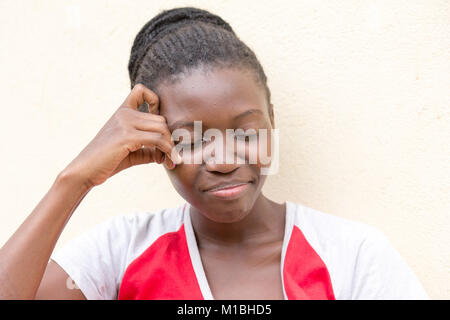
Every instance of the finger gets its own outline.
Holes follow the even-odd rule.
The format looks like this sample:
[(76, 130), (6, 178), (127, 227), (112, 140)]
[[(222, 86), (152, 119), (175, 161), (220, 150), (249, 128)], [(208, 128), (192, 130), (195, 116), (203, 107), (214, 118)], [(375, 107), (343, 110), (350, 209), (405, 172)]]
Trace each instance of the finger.
[(135, 130), (135, 132), (131, 134), (128, 138), (127, 146), (129, 151), (132, 152), (136, 151), (144, 146), (150, 148), (156, 147), (164, 153), (171, 155), (172, 145), (165, 139), (164, 139), (162, 134), (157, 132), (150, 132)]
[(142, 84), (138, 83), (133, 88), (123, 103), (121, 107), (126, 107), (131, 108), (137, 111), (141, 105), (146, 102), (147, 103), (149, 112), (155, 114), (159, 114), (159, 99), (157, 95), (152, 91), (146, 87)]
[[(160, 118), (153, 118), (160, 116), (145, 114), (140, 112), (136, 112), (135, 117), (132, 121), (133, 126), (138, 130), (145, 131), (154, 132), (158, 132), (162, 134), (164, 138), (172, 144), (173, 147), (174, 143), (171, 136), (171, 135), (166, 122), (161, 120)], [(145, 117), (149, 115), (151, 117)], [(142, 115), (137, 115), (139, 113)]]
[(156, 161), (159, 165), (160, 164), (164, 161), (164, 153), (160, 150), (156, 148), (154, 150), (155, 163)]
[(165, 150), (161, 150), (167, 153), (166, 159), (167, 157), (172, 162), (176, 164), (180, 164), (183, 162), (182, 158), (177, 151), (175, 147), (174, 141), (173, 141), (169, 130), (166, 123), (157, 122), (151, 121), (143, 121), (136, 125), (138, 130), (153, 132), (157, 132), (161, 134), (163, 139), (167, 141), (171, 145), (171, 149), (169, 153)]
[(134, 137), (134, 141), (135, 141), (132, 145), (132, 151), (135, 151), (143, 146), (148, 147), (154, 147), (160, 150), (163, 154), (162, 161), (167, 165), (168, 169), (172, 169), (177, 164), (182, 164), (182, 159), (181, 157), (173, 146), (173, 143), (168, 141), (164, 139), (162, 134), (157, 132), (151, 132), (141, 131), (137, 130)]
[[(140, 112), (136, 112), (136, 117), (133, 121), (133, 123), (136, 129), (144, 131), (157, 132), (161, 133), (166, 140), (171, 144), (173, 149), (169, 155), (168, 155), (171, 160), (177, 164), (182, 164), (182, 157), (174, 149), (175, 145), (168, 127), (164, 117), (158, 115), (146, 114)], [(139, 116), (137, 113), (140, 113)]]
[(165, 167), (170, 170), (174, 169), (176, 166), (176, 164), (168, 157), (166, 155), (163, 162)]
[[(170, 133), (166, 127), (166, 125), (159, 122), (149, 121), (145, 124), (142, 124), (141, 128), (137, 128), (130, 138), (129, 144), (129, 150), (134, 151), (138, 149), (144, 145), (150, 147), (155, 147), (159, 149), (162, 153), (166, 154), (164, 158), (168, 158), (172, 162), (178, 164), (182, 164), (182, 159), (176, 150), (173, 140), (171, 138)], [(149, 130), (147, 131), (138, 129), (143, 128)]]
[(156, 162), (159, 164), (163, 163), (166, 168), (170, 170), (174, 169), (177, 166), (167, 157), (165, 157), (165, 154), (160, 150), (156, 148), (151, 148), (143, 147), (138, 150), (133, 152), (129, 154), (129, 165), (132, 166), (149, 163)]
[(155, 153), (153, 149), (151, 148), (144, 147), (140, 149), (129, 154), (129, 158), (130, 164), (131, 166), (150, 163), (155, 161)]

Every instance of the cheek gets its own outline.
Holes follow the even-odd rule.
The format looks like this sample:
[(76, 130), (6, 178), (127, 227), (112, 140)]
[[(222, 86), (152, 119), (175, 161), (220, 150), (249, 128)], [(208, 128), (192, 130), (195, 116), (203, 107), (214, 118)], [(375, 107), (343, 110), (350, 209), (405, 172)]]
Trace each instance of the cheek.
[(182, 148), (179, 150), (179, 154), (183, 160), (183, 164), (188, 166), (198, 164), (202, 164), (203, 159), (202, 150), (200, 147), (195, 147), (191, 148)]
[(171, 170), (166, 169), (166, 171), (172, 183), (172, 184), (180, 195), (185, 198), (187, 196), (195, 192), (194, 184), (196, 173), (195, 165), (185, 164), (180, 164), (175, 169)]
[(258, 167), (266, 167), (270, 166), (272, 155), (272, 149), (273, 151), (272, 143), (273, 139), (272, 139), (270, 131), (265, 132), (267, 133), (260, 132), (257, 139), (251, 139), (247, 144), (246, 148), (245, 157), (249, 164), (254, 164)]

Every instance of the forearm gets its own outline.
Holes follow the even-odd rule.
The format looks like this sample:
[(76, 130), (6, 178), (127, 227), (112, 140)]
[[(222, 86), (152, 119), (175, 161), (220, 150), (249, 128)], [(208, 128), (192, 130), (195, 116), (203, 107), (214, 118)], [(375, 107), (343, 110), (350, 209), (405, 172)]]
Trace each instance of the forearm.
[(91, 189), (74, 175), (63, 171), (58, 176), (50, 189), (32, 212), (0, 250), (0, 299), (33, 299), (39, 286), (48, 262), (58, 239), (67, 222), (79, 204), (89, 191)]

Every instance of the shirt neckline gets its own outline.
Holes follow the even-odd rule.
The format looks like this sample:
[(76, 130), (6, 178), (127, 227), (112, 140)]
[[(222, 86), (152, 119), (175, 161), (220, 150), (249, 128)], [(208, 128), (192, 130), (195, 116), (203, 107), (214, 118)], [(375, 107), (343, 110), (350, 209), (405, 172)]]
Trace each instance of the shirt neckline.
[[(183, 217), (185, 228), (185, 232), (188, 249), (193, 267), (202, 295), (205, 300), (215, 300), (212, 294), (201, 259), (190, 216), (190, 205), (187, 201), (183, 207)], [(286, 293), (284, 283), (284, 263), (287, 247), (292, 233), (293, 223), (293, 217), (295, 208), (295, 204), (289, 201), (285, 201), (286, 207), (286, 212), (284, 236), (283, 240), (281, 258), (280, 267), (282, 286), (284, 298), (286, 300), (288, 299)]]

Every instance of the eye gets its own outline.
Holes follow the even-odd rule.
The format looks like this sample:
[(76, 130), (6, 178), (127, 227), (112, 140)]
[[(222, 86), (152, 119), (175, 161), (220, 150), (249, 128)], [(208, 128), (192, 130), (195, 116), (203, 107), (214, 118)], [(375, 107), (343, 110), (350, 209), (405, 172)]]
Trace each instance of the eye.
[(206, 137), (203, 136), (201, 140), (203, 143), (209, 142), (213, 141), (211, 140), (213, 139)]
[(194, 145), (195, 142), (190, 143), (191, 139), (189, 138), (185, 140), (187, 141), (184, 141), (184, 137), (183, 136), (179, 138), (181, 139), (177, 141), (176, 140), (175, 145), (183, 148), (184, 148), (188, 147), (192, 145)]
[(211, 141), (212, 140), (204, 137), (203, 137), (200, 139), (195, 141), (189, 142), (188, 141), (184, 143), (182, 141), (177, 143), (176, 145), (178, 145), (183, 148), (195, 148), (200, 146), (200, 145)]
[(244, 131), (246, 130), (238, 129), (237, 132), (234, 133), (234, 137), (238, 140), (236, 141), (243, 141), (241, 142), (248, 141), (252, 141), (252, 139), (256, 139), (258, 136), (257, 132), (253, 129), (247, 130), (247, 132)]

